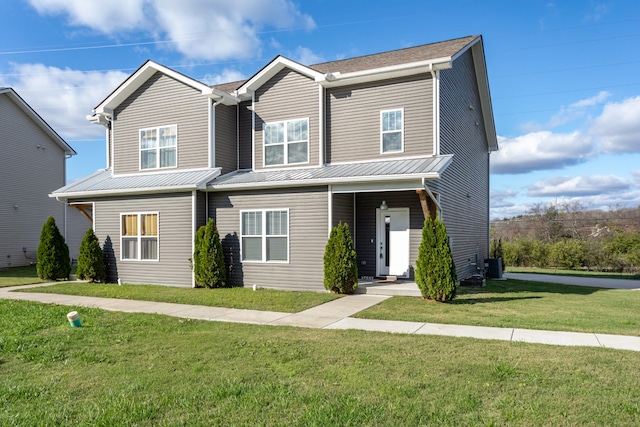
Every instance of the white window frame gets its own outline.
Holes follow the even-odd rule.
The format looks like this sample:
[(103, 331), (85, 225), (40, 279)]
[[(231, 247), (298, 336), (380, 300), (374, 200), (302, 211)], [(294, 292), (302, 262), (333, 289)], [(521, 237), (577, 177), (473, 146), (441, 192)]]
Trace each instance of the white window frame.
[[(139, 143), (139, 171), (147, 171), (163, 169), (173, 169), (178, 167), (178, 134), (177, 123), (172, 125), (167, 125), (138, 129)], [(173, 146), (175, 150), (175, 165), (160, 167), (160, 158), (161, 149), (169, 147), (161, 147), (159, 139), (160, 135), (160, 130), (165, 128), (174, 128), (175, 136), (175, 146)], [(155, 149), (143, 149), (142, 146), (142, 132), (147, 131), (151, 131), (156, 130), (157, 142)], [(143, 157), (142, 155), (143, 151), (150, 151), (155, 150), (156, 154), (156, 167), (151, 167), (143, 168)]]
[[(309, 117), (301, 118), (272, 122), (264, 122), (262, 133), (263, 159), (263, 167), (277, 167), (289, 165), (294, 165), (309, 164), (310, 160), (310, 136)], [(288, 124), (292, 122), (296, 122), (298, 121), (306, 121), (307, 129), (307, 140), (290, 141), (287, 141)], [(303, 162), (296, 162), (290, 163), (288, 160), (288, 150), (289, 144), (296, 144), (306, 142), (307, 150), (307, 159)], [(282, 143), (278, 143), (266, 144), (266, 128), (270, 125), (277, 125), (282, 123), (284, 130), (284, 138)], [(284, 148), (283, 163), (279, 164), (274, 164), (268, 165), (266, 162), (266, 147), (280, 146), (281, 144)]]
[[(385, 154), (404, 153), (404, 129), (405, 127), (404, 122), (405, 116), (404, 112), (404, 108), (395, 108), (397, 109), (381, 110), (380, 113), (380, 154)], [(390, 131), (383, 131), (384, 117), (385, 113), (395, 113), (400, 112), (402, 116), (401, 126), (402, 126), (400, 130), (395, 129)], [(400, 131), (401, 146), (399, 150), (389, 151), (385, 151), (383, 141), (385, 134), (395, 133)]]
[[(288, 208), (271, 208), (267, 209), (253, 209), (241, 210), (239, 215), (240, 257), (242, 263), (259, 263), (282, 264), (288, 264), (290, 260), (290, 212)], [(267, 235), (267, 212), (286, 212), (287, 218), (287, 235)], [(267, 237), (286, 237), (287, 246), (286, 250), (287, 258), (286, 260), (267, 260)], [(261, 237), (261, 245), (262, 260), (245, 260), (243, 252), (243, 237)], [(257, 235), (250, 234), (246, 235), (243, 234), (243, 213), (260, 212), (261, 214), (261, 234)]]
[[(120, 231), (119, 230), (120, 238), (120, 261), (147, 262), (158, 262), (160, 257), (160, 216), (158, 211), (154, 211), (152, 212), (128, 212), (120, 213), (119, 217), (120, 221), (119, 225)], [(145, 259), (141, 258), (142, 254), (142, 240), (145, 236), (141, 236), (142, 224), (142, 219), (143, 215), (156, 215), (157, 219), (157, 235), (155, 236), (157, 243), (157, 257), (154, 259)], [(123, 216), (128, 216), (131, 215), (137, 215), (137, 229), (138, 231), (137, 236), (123, 236), (122, 223)], [(130, 239), (136, 237), (136, 248), (137, 258), (123, 258), (123, 239), (127, 238)]]

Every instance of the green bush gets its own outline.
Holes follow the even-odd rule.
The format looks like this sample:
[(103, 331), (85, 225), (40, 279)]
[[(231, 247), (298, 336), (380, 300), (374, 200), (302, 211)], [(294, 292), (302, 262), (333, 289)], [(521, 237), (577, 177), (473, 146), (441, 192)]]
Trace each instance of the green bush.
[(352, 293), (357, 287), (358, 270), (357, 265), (356, 253), (351, 235), (347, 224), (340, 222), (338, 226), (334, 227), (331, 232), (325, 249), (324, 260), (324, 285), (326, 289), (332, 292), (343, 294)]
[(36, 269), (39, 278), (46, 280), (56, 280), (61, 279), (68, 280), (71, 269), (69, 250), (64, 238), (59, 231), (52, 216), (50, 216), (44, 224), (41, 232), (40, 241), (37, 251), (37, 264)]
[(563, 269), (578, 269), (583, 267), (586, 257), (586, 251), (583, 242), (578, 240), (568, 239), (559, 241), (551, 245), (549, 253), (549, 261), (551, 265)]
[(92, 228), (89, 228), (85, 234), (79, 248), (79, 252), (78, 263), (76, 273), (78, 279), (87, 280), (90, 282), (99, 281), (103, 281), (106, 275), (103, 256), (103, 252), (100, 246), (99, 241)]
[(226, 286), (226, 269), (223, 248), (216, 225), (210, 217), (206, 225), (199, 228), (196, 233), (194, 239), (193, 270), (197, 287), (220, 288)]
[(422, 233), (422, 239), (419, 247), (418, 258), (416, 263), (415, 280), (422, 293), (423, 298), (443, 302), (451, 301), (455, 297), (457, 289), (457, 277), (445, 226), (439, 219), (433, 220), (429, 217), (425, 221)]

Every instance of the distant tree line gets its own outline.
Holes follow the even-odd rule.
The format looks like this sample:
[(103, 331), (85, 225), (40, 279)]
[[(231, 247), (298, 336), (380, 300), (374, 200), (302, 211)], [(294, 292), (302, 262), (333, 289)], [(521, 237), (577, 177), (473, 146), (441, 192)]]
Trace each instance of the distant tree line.
[(506, 266), (540, 267), (570, 269), (587, 269), (597, 271), (640, 272), (640, 206), (634, 209), (588, 210), (576, 202), (558, 204), (537, 204), (525, 215), (491, 222), (492, 253), (496, 252), (499, 245)]

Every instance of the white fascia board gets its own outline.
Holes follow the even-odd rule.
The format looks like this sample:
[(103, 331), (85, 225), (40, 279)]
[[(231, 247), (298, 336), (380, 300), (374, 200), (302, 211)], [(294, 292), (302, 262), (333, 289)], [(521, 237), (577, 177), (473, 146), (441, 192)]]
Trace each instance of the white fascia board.
[(81, 198), (105, 196), (136, 195), (183, 192), (189, 192), (200, 189), (204, 189), (192, 184), (191, 185), (156, 187), (152, 187), (129, 189), (97, 190), (91, 191), (60, 193), (50, 193), (48, 197), (55, 198), (76, 199)]
[(148, 61), (130, 76), (115, 90), (93, 110), (98, 114), (102, 113), (111, 114), (116, 107), (127, 98), (145, 82), (158, 71), (204, 93), (211, 90), (210, 87), (196, 80), (190, 78), (176, 71), (161, 65), (152, 61)]
[(276, 74), (284, 68), (288, 68), (312, 79), (316, 81), (323, 78), (323, 74), (303, 65), (282, 56), (279, 56), (257, 73), (237, 90), (237, 96), (241, 99), (248, 99), (251, 93), (264, 84)]
[(240, 104), (240, 99), (232, 95), (214, 88), (207, 86), (207, 89), (202, 91), (202, 95), (206, 96), (212, 99), (217, 102), (221, 102), (224, 105), (230, 106)]
[(208, 189), (212, 191), (238, 190), (243, 189), (264, 189), (269, 188), (292, 187), (314, 186), (321, 185), (331, 185), (359, 183), (381, 183), (399, 181), (417, 180), (421, 182), (422, 179), (431, 180), (440, 178), (440, 174), (436, 172), (421, 174), (399, 175), (383, 175), (352, 177), (326, 178), (303, 180), (290, 180), (271, 182), (264, 182), (254, 183), (210, 185)]
[(488, 147), (488, 151), (498, 151), (498, 145), (495, 124), (490, 93), (485, 57), (482, 43), (477, 43), (482, 39), (478, 38), (472, 47), (471, 53), (473, 57), (476, 77), (482, 110), (483, 121)]
[(379, 80), (412, 75), (430, 72), (436, 70), (448, 69), (452, 67), (452, 59), (448, 57), (433, 59), (378, 68), (364, 70), (348, 73), (332, 72), (326, 73), (315, 80), (326, 87), (333, 87), (351, 84), (364, 83)]

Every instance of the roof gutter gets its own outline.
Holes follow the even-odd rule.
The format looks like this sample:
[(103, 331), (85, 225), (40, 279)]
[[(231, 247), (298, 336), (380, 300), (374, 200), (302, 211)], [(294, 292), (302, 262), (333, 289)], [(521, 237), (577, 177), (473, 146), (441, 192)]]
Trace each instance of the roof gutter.
[(439, 70), (452, 68), (452, 57), (443, 57), (434, 59), (371, 69), (357, 71), (348, 73), (332, 72), (328, 72), (316, 78), (316, 82), (328, 86), (336, 86), (342, 84), (352, 84), (356, 82), (372, 80), (389, 75), (390, 77), (401, 76), (416, 74), (423, 72), (432, 72), (435, 70)]

